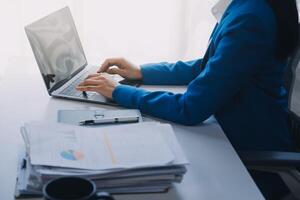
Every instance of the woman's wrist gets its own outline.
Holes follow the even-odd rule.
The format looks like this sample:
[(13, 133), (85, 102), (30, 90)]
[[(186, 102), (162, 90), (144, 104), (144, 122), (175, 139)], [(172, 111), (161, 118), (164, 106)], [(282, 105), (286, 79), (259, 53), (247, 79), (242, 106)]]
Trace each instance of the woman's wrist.
[(135, 71), (135, 75), (134, 75), (136, 78), (136, 80), (142, 80), (143, 78), (143, 76), (141, 70), (141, 66), (138, 66)]

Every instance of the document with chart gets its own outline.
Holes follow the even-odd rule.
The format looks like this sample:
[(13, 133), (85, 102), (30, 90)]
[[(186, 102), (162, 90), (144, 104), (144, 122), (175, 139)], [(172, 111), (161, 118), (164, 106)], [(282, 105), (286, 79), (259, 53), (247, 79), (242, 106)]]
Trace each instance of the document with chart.
[(181, 182), (187, 170), (186, 165), (189, 163), (184, 154), (176, 137), (171, 125), (154, 122), (145, 122), (132, 124), (113, 126), (102, 126), (90, 128), (56, 123), (42, 122), (31, 122), (21, 126), (21, 133), (23, 137), (26, 148), (20, 149), (20, 157), (16, 187), (16, 197), (42, 196), (42, 188), (48, 181), (65, 176), (78, 176), (87, 178), (93, 180), (100, 191), (104, 190), (113, 194), (149, 193), (164, 192), (168, 190), (173, 184)]
[(109, 126), (96, 129), (87, 128), (62, 124), (54, 124), (34, 122), (25, 125), (26, 137), (29, 144), (29, 149), (32, 165), (40, 165), (83, 169), (98, 170), (125, 168), (141, 167), (145, 166), (159, 166), (174, 162), (174, 155), (166, 143), (160, 132), (148, 126), (143, 123), (135, 125)]

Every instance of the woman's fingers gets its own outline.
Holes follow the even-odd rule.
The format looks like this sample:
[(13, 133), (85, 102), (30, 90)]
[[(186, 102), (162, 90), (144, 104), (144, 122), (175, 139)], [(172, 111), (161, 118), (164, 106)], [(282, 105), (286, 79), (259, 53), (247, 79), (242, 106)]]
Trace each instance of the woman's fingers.
[(93, 86), (103, 84), (103, 80), (104, 78), (100, 79), (96, 79), (98, 80), (94, 79), (87, 79), (83, 81), (83, 82), (78, 85), (79, 86), (84, 86), (95, 85)]
[(76, 89), (80, 91), (84, 91), (97, 92), (99, 91), (99, 86), (77, 86)]
[(87, 91), (101, 93), (99, 94), (103, 95), (108, 98), (112, 99), (112, 94), (115, 88), (118, 84), (118, 83), (111, 80), (104, 76), (100, 76), (93, 76), (88, 79), (85, 80), (76, 87), (77, 90), (82, 91)]
[[(93, 91), (97, 89), (101, 88), (104, 83), (103, 76), (102, 79), (98, 79), (96, 80), (92, 78), (91, 79), (87, 79), (81, 83), (76, 87), (77, 90), (82, 91)], [(101, 77), (97, 77), (95, 78), (99, 78)]]
[(126, 72), (122, 69), (115, 67), (111, 67), (113, 68), (109, 68), (107, 71), (108, 74), (117, 74), (123, 77), (127, 76), (126, 75)]
[(95, 88), (99, 86), (93, 85), (88, 86), (82, 85), (83, 86), (78, 85), (77, 87), (76, 85), (76, 89), (82, 91), (86, 91), (88, 87), (89, 88)]
[(98, 85), (100, 84), (96, 85), (78, 85), (76, 88), (77, 90), (82, 91), (96, 91), (100, 89), (101, 87), (102, 89), (102, 85)]
[(98, 77), (102, 75), (98, 73), (94, 73), (96, 74), (91, 74), (86, 77), (85, 80), (92, 78)]
[(97, 72), (105, 72), (112, 66), (116, 66), (122, 68), (122, 66), (124, 59), (122, 58), (108, 58), (110, 59), (106, 59), (103, 64), (102, 64), (100, 68)]

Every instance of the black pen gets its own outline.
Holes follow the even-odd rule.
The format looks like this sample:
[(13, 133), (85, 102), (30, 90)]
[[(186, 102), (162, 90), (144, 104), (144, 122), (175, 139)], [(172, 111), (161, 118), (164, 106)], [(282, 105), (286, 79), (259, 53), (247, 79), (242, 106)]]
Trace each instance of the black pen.
[(95, 120), (87, 120), (79, 122), (80, 125), (97, 125), (104, 124), (121, 123), (135, 123), (139, 121), (139, 117), (119, 117), (121, 118), (115, 117), (117, 118), (106, 118)]

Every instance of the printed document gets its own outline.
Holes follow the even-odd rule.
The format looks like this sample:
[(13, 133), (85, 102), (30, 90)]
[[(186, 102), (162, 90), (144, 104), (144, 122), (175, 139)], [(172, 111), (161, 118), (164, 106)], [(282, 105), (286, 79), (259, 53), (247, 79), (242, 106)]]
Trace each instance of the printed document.
[(155, 123), (142, 123), (126, 125), (101, 127), (97, 129), (92, 129), (83, 127), (54, 123), (33, 122), (25, 125), (25, 136), (28, 143), (31, 162), (34, 165), (39, 165), (61, 167), (97, 170), (103, 170), (155, 166), (159, 166), (171, 164), (175, 158), (174, 154), (165, 141), (162, 135), (161, 127), (153, 124)]

